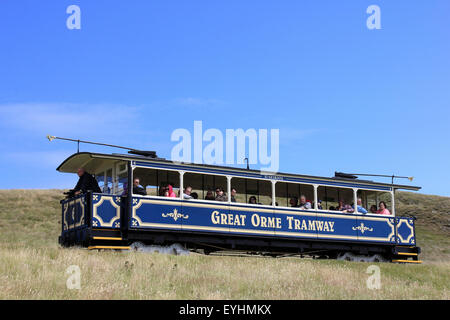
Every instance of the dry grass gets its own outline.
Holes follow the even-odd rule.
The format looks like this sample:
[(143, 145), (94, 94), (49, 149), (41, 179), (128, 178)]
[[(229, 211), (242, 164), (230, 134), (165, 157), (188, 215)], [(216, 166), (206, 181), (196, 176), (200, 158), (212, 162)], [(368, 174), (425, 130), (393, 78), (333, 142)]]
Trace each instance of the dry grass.
[[(445, 223), (449, 212), (441, 212), (430, 217), (426, 214), (428, 196), (416, 195), (405, 193), (400, 198), (399, 211), (411, 205), (408, 201), (415, 201), (414, 196), (419, 196), (420, 202), (424, 207), (417, 213), (419, 217), (417, 230), (419, 245), (423, 246), (425, 263), (421, 265), (375, 264), (381, 269), (381, 290), (371, 290), (366, 287), (368, 263), (351, 263), (342, 261), (289, 258), (278, 259), (268, 258), (190, 255), (186, 256), (176, 256), (130, 252), (98, 252), (77, 248), (63, 249), (58, 246), (57, 237), (60, 231), (60, 212), (59, 201), (61, 190), (0, 190), (0, 299), (450, 299), (450, 255), (448, 251), (448, 228), (440, 226), (430, 226), (431, 223)], [(67, 290), (66, 283), (69, 276), (66, 271), (71, 264), (81, 268), (81, 290)], [(442, 207), (450, 203), (450, 199), (443, 198)]]

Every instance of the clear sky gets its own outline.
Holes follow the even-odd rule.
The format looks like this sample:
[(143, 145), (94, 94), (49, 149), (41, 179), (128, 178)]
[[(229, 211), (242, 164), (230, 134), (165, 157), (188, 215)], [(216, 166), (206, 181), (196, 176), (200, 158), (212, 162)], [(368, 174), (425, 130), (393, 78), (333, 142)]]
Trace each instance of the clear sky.
[[(450, 1), (364, 1), (212, 0), (148, 1), (53, 0), (43, 1), (1, 0), (0, 5), (0, 165), (2, 169), (0, 188), (72, 188), (78, 179), (75, 175), (58, 173), (55, 169), (66, 157), (76, 151), (76, 145), (60, 141), (48, 142), (46, 135), (90, 140), (158, 151), (158, 155), (168, 158), (175, 143), (170, 140), (171, 133), (178, 128), (193, 130), (194, 120), (202, 120), (204, 128), (231, 129), (280, 129), (280, 171), (332, 177), (335, 171), (406, 175), (416, 177), (412, 184), (422, 186), (422, 193), (450, 196), (450, 23)], [(73, 3), (81, 8), (81, 29), (68, 30), (66, 8)], [(368, 5), (380, 6), (381, 29), (369, 30), (366, 25)], [(83, 145), (82, 150), (100, 150)], [(108, 153), (116, 150), (102, 149)]]

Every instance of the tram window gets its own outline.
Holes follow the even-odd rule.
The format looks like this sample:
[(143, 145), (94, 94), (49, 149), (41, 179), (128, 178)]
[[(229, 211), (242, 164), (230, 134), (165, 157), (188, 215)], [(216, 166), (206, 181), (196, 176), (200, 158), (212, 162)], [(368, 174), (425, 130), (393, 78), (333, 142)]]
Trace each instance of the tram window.
[(175, 171), (170, 171), (153, 169), (149, 168), (135, 168), (133, 172), (133, 178), (139, 178), (140, 181), (140, 185), (144, 187), (148, 196), (164, 196), (163, 189), (170, 184), (171, 185), (176, 196), (178, 197), (179, 187), (179, 173)]
[(311, 204), (311, 208), (314, 208), (314, 189), (312, 185), (291, 183), (277, 182), (275, 186), (276, 201), (280, 207), (298, 207), (300, 203), (300, 199), (303, 194), (308, 202)]
[(120, 172), (121, 173), (127, 170), (127, 166), (126, 163), (121, 163), (117, 166), (118, 172)]
[(393, 210), (392, 209), (392, 196), (390, 192), (384, 192), (364, 190), (358, 190), (358, 198), (361, 198), (364, 207), (369, 213), (376, 214), (380, 207), (379, 205), (382, 200), (386, 203), (386, 207), (392, 215)]
[(271, 205), (272, 201), (272, 189), (271, 182), (266, 180), (262, 180), (239, 178), (231, 178), (231, 188), (235, 188), (236, 192), (235, 198), (237, 203), (250, 203), (251, 197), (255, 197), (257, 204), (267, 205)]
[(118, 195), (122, 195), (124, 192), (127, 185), (128, 176), (127, 172), (122, 173), (118, 174), (117, 179), (117, 189), (115, 194)]
[(318, 186), (318, 199), (322, 201), (321, 204), (323, 210), (327, 210), (338, 211), (339, 207), (339, 200), (343, 200), (344, 205), (352, 205), (354, 201), (353, 189), (332, 187)]
[(361, 199), (362, 203), (362, 207), (365, 209), (369, 212), (370, 207), (374, 205), (376, 206), (376, 192), (372, 191), (364, 190), (358, 190), (357, 195), (357, 197)]
[(386, 203), (386, 207), (392, 215), (393, 210), (392, 205), (392, 196), (390, 192), (380, 192), (378, 196), (378, 200), (377, 207), (379, 211), (380, 209), (380, 202), (382, 201)]
[(216, 196), (215, 192), (216, 188), (223, 188), (225, 196), (227, 193), (227, 182), (226, 177), (223, 176), (209, 175), (193, 173), (188, 172), (184, 174), (183, 179), (183, 193), (185, 188), (189, 186), (192, 188), (191, 194), (197, 194), (197, 199), (202, 200), (206, 197), (209, 190), (210, 192), (209, 199), (205, 200), (215, 200)]
[(203, 175), (194, 173), (185, 173), (183, 177), (183, 193), (186, 188), (186, 187), (190, 186), (192, 189), (191, 193), (197, 194), (199, 200), (204, 198), (203, 181)]
[[(211, 200), (217, 196), (216, 191), (219, 188), (223, 189), (224, 193), (223, 193), (226, 197), (226, 199), (228, 199), (227, 188), (227, 179), (225, 176), (211, 175), (202, 175), (203, 177), (203, 192), (201, 197), (199, 193), (199, 199)], [(211, 196), (212, 193), (212, 198)]]

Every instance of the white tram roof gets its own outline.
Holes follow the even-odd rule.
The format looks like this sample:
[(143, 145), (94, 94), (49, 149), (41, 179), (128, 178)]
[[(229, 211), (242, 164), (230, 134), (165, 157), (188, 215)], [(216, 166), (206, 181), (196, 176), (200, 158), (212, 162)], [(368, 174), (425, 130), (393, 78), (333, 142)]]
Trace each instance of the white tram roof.
[(152, 158), (143, 156), (122, 154), (108, 154), (85, 152), (80, 152), (72, 155), (62, 162), (56, 171), (70, 173), (76, 173), (78, 168), (84, 167), (88, 172), (92, 173), (109, 168), (115, 163), (132, 161), (134, 165), (165, 170), (182, 170), (188, 172), (221, 175), (228, 175), (243, 178), (270, 179), (276, 180), (282, 182), (292, 182), (308, 184), (317, 184), (332, 185), (338, 187), (351, 187), (365, 189), (376, 189), (389, 191), (391, 188), (418, 191), (422, 187), (377, 182), (366, 180), (337, 177), (325, 177), (284, 173), (265, 173), (257, 170), (211, 165), (190, 163), (190, 164), (174, 162), (170, 160), (159, 158)]

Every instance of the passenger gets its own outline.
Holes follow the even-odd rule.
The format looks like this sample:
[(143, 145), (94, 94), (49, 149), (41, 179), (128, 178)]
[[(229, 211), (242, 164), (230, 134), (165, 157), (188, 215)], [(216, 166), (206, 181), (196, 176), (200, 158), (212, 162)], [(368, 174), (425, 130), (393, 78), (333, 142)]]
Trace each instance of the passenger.
[(191, 196), (192, 191), (192, 187), (191, 186), (187, 186), (184, 191), (183, 195), (183, 199), (193, 199), (192, 194)]
[(332, 211), (336, 211), (336, 208), (334, 206), (330, 206), (329, 210)]
[(206, 196), (205, 195), (205, 200), (215, 200), (215, 198), (213, 194), (213, 191), (212, 190), (208, 190)]
[(143, 186), (140, 185), (140, 180), (139, 178), (135, 178), (133, 181), (133, 194), (143, 195), (147, 195), (146, 191)]
[(337, 209), (338, 211), (342, 211), (344, 213), (352, 212), (354, 211), (352, 207), (349, 205), (344, 203), (344, 200), (340, 199), (342, 200), (339, 200), (339, 207)]
[(74, 189), (73, 190), (74, 195), (77, 196), (77, 195), (91, 191), (98, 193), (102, 192), (100, 188), (96, 179), (83, 168), (79, 168), (77, 171), (77, 175), (79, 176), (79, 179)]
[(298, 205), (298, 201), (297, 197), (292, 197), (289, 202), (292, 208), (293, 207), (297, 207)]
[(191, 195), (193, 199), (198, 199), (198, 194), (196, 192), (192, 192)]
[(215, 200), (218, 201), (227, 202), (228, 200), (228, 199), (222, 188), (218, 187), (220, 188), (216, 188), (216, 196)]
[(236, 202), (236, 198), (235, 197), (237, 193), (236, 189), (234, 188), (232, 188), (231, 191), (231, 202)]
[(163, 186), (162, 185), (159, 189), (159, 196), (165, 196), (165, 194), (167, 190), (167, 188)]
[(384, 215), (391, 215), (390, 211), (388, 210), (385, 202), (384, 201), (380, 201), (379, 206), (380, 209), (376, 212), (379, 214)]
[(176, 195), (174, 191), (173, 192), (173, 187), (169, 184), (168, 186), (167, 184), (168, 197), (171, 197), (176, 198)]
[(376, 205), (372, 205), (370, 208), (370, 212), (373, 213), (377, 213), (377, 206)]
[(251, 196), (249, 199), (249, 204), (257, 204), (257, 200), (255, 196)]
[[(357, 205), (358, 213), (367, 214), (368, 212), (362, 205), (362, 200), (363, 199), (359, 198), (357, 200)], [(352, 211), (350, 212), (354, 212), (354, 205), (352, 207)]]
[(323, 210), (322, 203), (322, 201), (320, 200), (318, 200), (318, 208), (319, 210)]
[(305, 196), (303, 195), (301, 195), (300, 199), (300, 203), (299, 205), (300, 209), (307, 210), (311, 209), (312, 208), (311, 203), (307, 201)]

